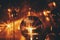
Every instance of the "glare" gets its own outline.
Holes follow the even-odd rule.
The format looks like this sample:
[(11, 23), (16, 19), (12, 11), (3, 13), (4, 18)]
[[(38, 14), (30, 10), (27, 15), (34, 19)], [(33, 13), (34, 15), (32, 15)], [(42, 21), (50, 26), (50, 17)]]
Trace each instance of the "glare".
[(27, 34), (30, 36), (30, 40), (33, 40), (33, 35), (38, 35), (38, 33), (33, 33), (33, 30), (37, 28), (34, 28), (31, 26), (25, 28), (29, 31), (28, 32)]

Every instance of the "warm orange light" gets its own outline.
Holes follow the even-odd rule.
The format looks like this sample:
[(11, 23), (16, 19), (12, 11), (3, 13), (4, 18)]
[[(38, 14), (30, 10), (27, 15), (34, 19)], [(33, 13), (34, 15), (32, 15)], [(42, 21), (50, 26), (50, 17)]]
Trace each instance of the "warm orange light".
[[(7, 27), (6, 27), (7, 37), (10, 37), (11, 36), (10, 34), (11, 34), (11, 32), (13, 32), (13, 22), (6, 24)], [(10, 36), (9, 35), (10, 35)]]
[(7, 28), (12, 29), (13, 26), (13, 22), (9, 24), (7, 24)]
[(13, 19), (13, 14), (11, 16)]
[(46, 17), (46, 21), (50, 21), (49, 17)]
[(29, 31), (28, 32), (27, 34), (30, 36), (30, 40), (32, 40), (33, 39), (33, 35), (38, 35), (38, 33), (33, 33), (33, 30), (37, 28), (33, 28), (32, 26), (28, 26), (28, 27), (25, 28)]
[(12, 11), (9, 7), (8, 12), (9, 18), (11, 18), (11, 11)]
[[(6, 37), (10, 37), (9, 38), (14, 36), (10, 34), (14, 34), (13, 31), (16, 33), (19, 29), (20, 31), (20, 24), (22, 20), (23, 19), (21, 19), (14, 21), (10, 22), (8, 21), (6, 25), (7, 26), (6, 29)], [(16, 37), (16, 36), (15, 35), (15, 37)], [(20, 36), (19, 35), (19, 37), (20, 37)]]
[(31, 37), (32, 33), (32, 29), (33, 30), (37, 28), (33, 28), (29, 26), (30, 27), (26, 27), (27, 31), (28, 29), (28, 33)]
[(32, 15), (31, 14), (30, 10), (32, 9), (30, 7), (27, 15), (28, 16)]
[(49, 16), (47, 15), (51, 12), (47, 10), (46, 10), (44, 11), (43, 12), (44, 16)]
[(9, 9), (8, 8), (8, 12), (11, 12), (13, 10)]
[(0, 33), (2, 31), (0, 28)]
[(53, 2), (53, 6), (56, 6), (56, 4), (57, 3)]
[(21, 36), (20, 40), (25, 40), (25, 37)]
[(44, 16), (48, 16), (48, 15), (44, 10), (43, 14), (44, 12)]
[(20, 24), (22, 20), (23, 19), (19, 19), (19, 20), (14, 21), (7, 24), (6, 25), (8, 30), (10, 29), (14, 29), (12, 28), (15, 27), (15, 30), (20, 30)]
[(28, 15), (26, 16), (30, 16), (30, 11), (28, 11)]
[(52, 2), (47, 5), (51, 8), (56, 7), (56, 3), (54, 2)]
[(0, 23), (0, 32), (4, 31), (4, 30), (6, 27), (6, 23), (2, 23), (1, 25)]

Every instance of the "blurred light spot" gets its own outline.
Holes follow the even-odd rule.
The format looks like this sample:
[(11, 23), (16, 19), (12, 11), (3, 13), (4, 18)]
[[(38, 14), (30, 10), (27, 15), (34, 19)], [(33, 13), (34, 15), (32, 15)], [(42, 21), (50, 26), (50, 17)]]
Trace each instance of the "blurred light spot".
[(26, 16), (30, 16), (30, 11), (28, 11), (28, 15)]
[(38, 37), (35, 38), (38, 39)]
[(43, 14), (44, 12), (44, 16), (48, 16), (48, 15), (44, 10)]
[(57, 3), (53, 2), (53, 5), (56, 6), (56, 4)]
[(1, 33), (1, 28), (0, 31)]
[(10, 16), (13, 17), (13, 14)]
[(8, 11), (9, 12), (13, 11), (9, 8)]
[(45, 10), (43, 12), (44, 16), (48, 16), (49, 13), (51, 13), (51, 11)]
[(46, 17), (46, 21), (50, 21), (49, 17)]
[(56, 3), (54, 2), (52, 2), (47, 5), (51, 8), (56, 7)]
[(37, 28), (32, 28), (32, 26), (29, 26), (25, 28), (29, 31), (28, 32), (27, 34), (30, 36), (30, 40), (33, 40), (33, 35), (39, 35), (37, 33), (33, 33), (33, 30)]
[(30, 39), (31, 40), (33, 40), (32, 36)]
[(51, 27), (51, 32), (52, 30), (52, 25)]

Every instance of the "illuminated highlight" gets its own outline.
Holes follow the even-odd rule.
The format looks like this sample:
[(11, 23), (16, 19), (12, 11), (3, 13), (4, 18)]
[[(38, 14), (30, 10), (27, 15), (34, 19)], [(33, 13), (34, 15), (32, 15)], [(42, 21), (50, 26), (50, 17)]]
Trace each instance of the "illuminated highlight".
[(49, 17), (46, 17), (46, 21), (50, 21)]
[(30, 40), (33, 40), (33, 35), (38, 35), (38, 33), (33, 33), (33, 30), (37, 28), (32, 28), (32, 26), (27, 27), (26, 28), (28, 31), (27, 35), (28, 34), (30, 36)]

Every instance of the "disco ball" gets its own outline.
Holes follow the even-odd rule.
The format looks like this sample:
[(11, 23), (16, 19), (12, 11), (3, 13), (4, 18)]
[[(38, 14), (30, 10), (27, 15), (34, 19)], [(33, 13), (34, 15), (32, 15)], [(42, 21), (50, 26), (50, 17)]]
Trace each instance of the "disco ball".
[[(42, 35), (43, 35), (43, 28), (45, 27), (43, 25), (41, 21), (38, 17), (35, 16), (29, 16), (23, 19), (20, 25), (21, 32), (24, 37), (26, 38), (26, 40), (30, 40), (30, 38), (32, 36), (32, 40), (42, 40)], [(29, 31), (30, 31), (30, 35), (29, 35)], [(31, 28), (29, 29), (29, 27)], [(30, 36), (30, 35), (32, 35)]]

